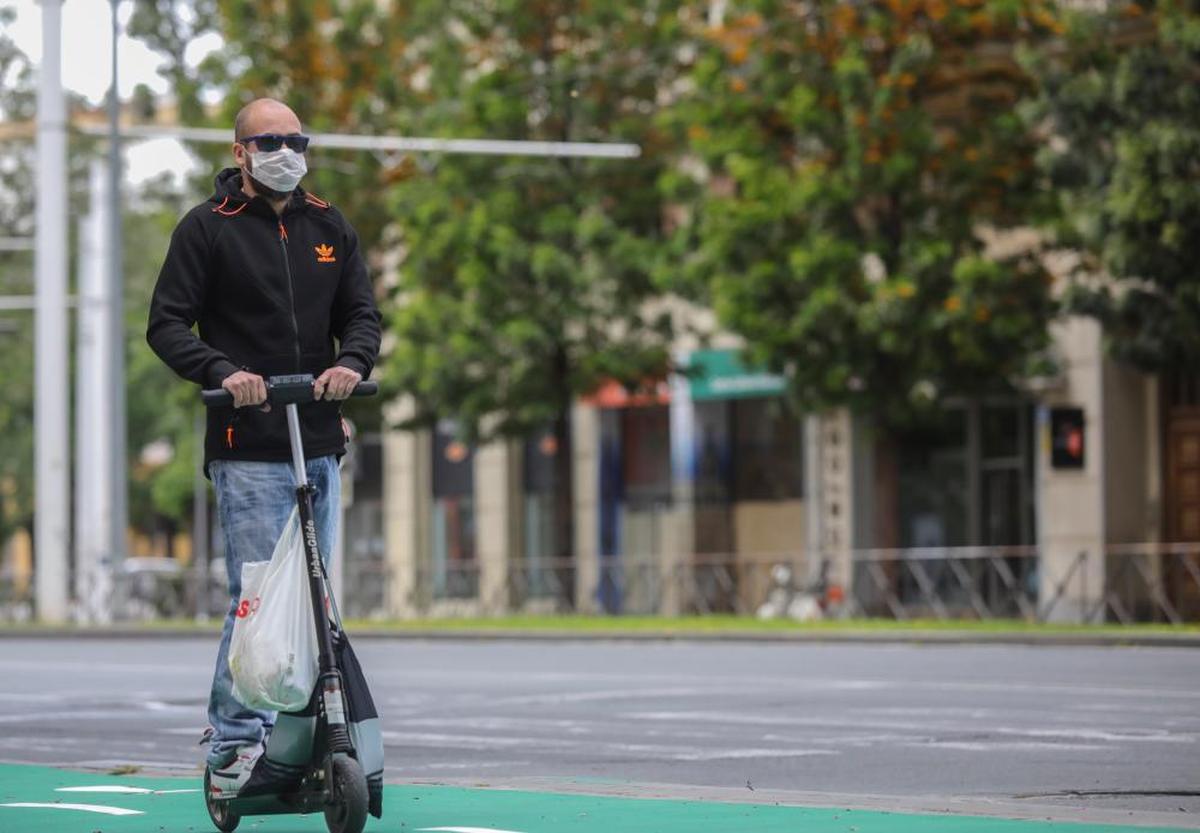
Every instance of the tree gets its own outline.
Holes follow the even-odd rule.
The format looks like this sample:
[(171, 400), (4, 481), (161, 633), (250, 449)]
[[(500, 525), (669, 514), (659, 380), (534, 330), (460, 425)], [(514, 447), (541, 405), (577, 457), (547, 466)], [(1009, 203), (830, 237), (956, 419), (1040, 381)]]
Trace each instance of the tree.
[(1043, 91), (1034, 114), (1053, 138), (1040, 159), (1058, 197), (1056, 221), (1051, 227), (1059, 244), (1083, 252), (1068, 302), (1072, 310), (1095, 316), (1103, 323), (1108, 347), (1114, 355), (1152, 373), (1195, 367), (1200, 360), (1200, 196), (1196, 184), (1200, 161), (1200, 12), (1191, 2), (1125, 3), (1100, 11), (1074, 14), (1062, 49), (1051, 55), (1032, 56), (1029, 64), (1038, 75)]
[[(0, 546), (19, 527), (30, 525), (32, 513), (33, 452), (33, 316), (27, 311), (0, 314), (0, 346), (6, 358), (0, 365), (0, 434), (4, 439), (0, 463)], [(33, 143), (27, 138), (9, 138), (0, 141), (0, 237), (31, 237), (33, 233)], [(35, 97), (31, 64), (7, 34), (0, 31), (0, 120), (25, 121), (35, 117)], [(0, 295), (31, 295), (34, 285), (32, 252), (0, 250)], [(10, 24), (15, 14), (10, 8), (0, 8), (0, 24)]]
[(635, 160), (538, 159), (491, 157), (442, 157), (428, 176), (415, 176), (392, 193), (393, 213), (402, 220), (404, 254), (389, 320), (393, 341), (385, 372), (391, 388), (414, 396), (416, 425), (447, 416), (456, 418), (460, 433), (469, 440), (526, 435), (552, 425), (556, 438), (556, 555), (573, 555), (569, 419), (571, 404), (609, 378), (636, 387), (667, 372), (670, 321), (646, 304), (659, 293), (650, 270), (662, 241), (662, 201), (655, 184), (668, 161), (663, 137), (653, 124), (680, 31), (671, 4), (593, 4), (547, 0), (491, 4), (426, 2), (414, 4), (414, 59), (423, 70), (412, 126), (423, 134), (551, 141), (625, 141), (640, 144), (643, 154)]
[[(129, 31), (167, 59), (162, 73), (170, 82), (181, 124), (231, 129), (236, 114), (247, 102), (262, 96), (276, 97), (292, 105), (307, 131), (378, 135), (404, 134), (415, 97), (409, 82), (410, 15), (405, 4), (386, 4), (371, 0), (335, 0), (319, 3), (265, 3), (252, 0), (137, 0)], [(310, 146), (304, 187), (336, 205), (354, 224), (373, 275), (383, 272), (387, 252), (394, 246), (396, 218), (390, 213), (389, 186), (411, 170), (411, 159), (397, 160), (367, 152), (321, 148), (319, 141)], [(193, 185), (197, 194), (211, 191), (213, 173), (231, 164), (227, 146), (207, 145), (195, 149), (208, 166)], [(361, 426), (378, 425), (381, 398), (349, 401), (345, 411)], [(191, 58), (193, 46), (216, 34), (222, 45), (197, 62)]]
[(1015, 111), (1033, 85), (1012, 57), (1014, 48), (1057, 30), (1052, 4), (1035, 0), (887, 0), (883, 2), (798, 4), (781, 0), (731, 2), (722, 20), (711, 21), (690, 75), (695, 90), (672, 113), (671, 123), (688, 141), (698, 163), (665, 179), (669, 192), (689, 209), (675, 242), (684, 286), (709, 293), (723, 325), (745, 336), (752, 358), (787, 375), (798, 403), (810, 409), (845, 406), (873, 415), (885, 425), (905, 425), (947, 399), (1007, 388), (1030, 369), (1048, 342), (1047, 325), (1054, 313), (1048, 278), (1034, 250), (993, 255), (985, 243), (1021, 226), (1038, 195), (1034, 165), (1035, 137)]
[[(236, 113), (248, 102), (263, 95), (279, 98), (293, 106), (307, 131), (378, 135), (398, 132), (404, 125), (405, 104), (409, 97), (405, 5), (364, 0), (334, 0), (318, 3), (265, 3), (252, 0), (138, 0), (128, 29), (167, 60), (162, 73), (170, 82), (181, 123), (190, 126), (208, 125), (231, 130)], [(371, 153), (323, 148), (317, 143), (311, 146), (305, 187), (337, 205), (354, 223), (367, 253), (378, 259), (383, 231), (392, 222), (386, 211), (385, 165)], [(210, 145), (197, 149), (209, 166), (197, 188), (210, 188), (215, 170), (231, 165), (228, 147)], [(222, 45), (197, 62), (189, 60), (190, 47), (213, 34), (219, 36)]]
[[(180, 194), (173, 183), (149, 183), (136, 193), (129, 194), (123, 223), (125, 240), (124, 259), (127, 359), (126, 376), (129, 461), (130, 517), (133, 526), (149, 531), (164, 521), (172, 528), (190, 523), (195, 476), (196, 445), (195, 416), (201, 408), (194, 385), (177, 377), (151, 350), (145, 339), (148, 306), (171, 232), (185, 208), (186, 195)], [(169, 461), (161, 466), (148, 466), (141, 461), (141, 451), (153, 442), (166, 442), (172, 450)]]
[[(137, 0), (128, 30), (165, 58), (164, 74), (181, 124), (229, 129), (231, 143), (233, 119), (244, 104), (257, 97), (272, 96), (292, 103), (307, 131), (383, 134), (397, 130), (400, 97), (405, 93), (402, 57), (405, 40), (396, 30), (406, 17), (372, 0), (347, 0), (331, 3), (268, 4), (235, 0)], [(147, 410), (142, 441), (168, 437), (176, 452), (170, 463), (158, 471), (135, 470), (133, 485), (145, 503), (175, 519), (182, 518), (191, 487), (193, 391), (186, 385), (181, 393), (171, 375), (140, 341), (131, 348), (130, 375), (134, 387), (167, 385), (173, 407)], [(354, 223), (375, 274), (381, 262), (383, 233), (392, 221), (386, 211), (383, 163), (370, 153), (324, 149), (317, 143), (310, 147), (306, 188), (335, 203)], [(197, 201), (211, 191), (214, 172), (231, 164), (228, 146), (204, 145), (193, 148), (206, 164), (190, 187)], [(378, 422), (378, 404), (369, 401), (347, 403), (347, 411), (361, 424)], [(221, 47), (196, 62), (193, 48), (216, 35)], [(141, 90), (137, 107), (148, 112), (163, 105)], [(157, 233), (162, 232), (160, 215), (139, 218)], [(139, 334), (144, 330), (144, 306), (154, 282), (152, 277), (143, 296)], [(175, 204), (173, 223), (187, 207)], [(155, 251), (160, 261), (165, 248), (165, 238)], [(169, 204), (159, 199), (160, 210)]]
[[(0, 365), (0, 434), (4, 439), (0, 463), (0, 544), (18, 528), (31, 526), (34, 503), (34, 311), (25, 309), (0, 313), (0, 347), (5, 359)], [(0, 237), (31, 238), (35, 233), (35, 148), (36, 92), (32, 65), (4, 29), (0, 27), (0, 122), (7, 122), (13, 127), (0, 140)], [(0, 251), (0, 295), (31, 296), (35, 294), (34, 253), (30, 250)], [(88, 162), (95, 150), (95, 141), (71, 136), (68, 143), (67, 187), (70, 210), (75, 213), (85, 200)], [(8, 24), (14, 17), (13, 10), (4, 6), (0, 10), (0, 24)], [(67, 94), (68, 110), (80, 106), (80, 97)]]
[[(156, 185), (146, 192), (128, 194), (124, 230), (124, 274), (126, 285), (127, 390), (131, 519), (136, 527), (149, 528), (162, 516), (175, 523), (186, 516), (186, 501), (190, 500), (192, 463), (186, 444), (191, 442), (191, 402), (181, 400), (182, 392), (174, 376), (151, 355), (144, 338), (146, 305), (171, 228), (178, 215), (179, 195)], [(0, 342), (6, 359), (0, 366), (0, 436), (5, 437), (0, 462), (0, 543), (6, 540), (17, 527), (30, 526), (33, 510), (34, 384), (34, 312), (22, 310), (0, 314)], [(14, 134), (3, 140), (4, 162), (0, 164), (0, 237), (32, 237), (35, 232), (34, 189), (35, 149), (32, 137)], [(36, 117), (36, 95), (31, 64), (6, 34), (0, 36), (0, 120), (32, 125)], [(98, 141), (73, 135), (68, 150), (69, 221), (73, 232), (75, 219), (88, 209), (88, 166), (104, 148)], [(33, 251), (0, 251), (0, 295), (31, 295), (34, 291)], [(169, 439), (181, 451), (164, 471), (151, 471), (137, 465), (140, 448), (156, 439)], [(180, 469), (187, 485), (186, 495), (173, 494), (166, 484), (180, 481)], [(86, 107), (80, 97), (68, 94), (70, 112)], [(68, 234), (73, 247), (68, 263), (72, 273), (78, 256), (74, 249), (74, 234)], [(10, 9), (0, 9), (0, 23), (12, 18)]]

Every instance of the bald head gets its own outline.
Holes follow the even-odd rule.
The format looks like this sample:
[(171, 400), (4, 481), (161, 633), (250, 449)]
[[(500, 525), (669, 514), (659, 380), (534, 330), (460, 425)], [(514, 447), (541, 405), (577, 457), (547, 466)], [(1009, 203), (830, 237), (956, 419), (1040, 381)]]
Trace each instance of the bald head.
[(259, 98), (245, 105), (237, 114), (234, 125), (235, 141), (240, 142), (246, 137), (267, 133), (289, 134), (301, 132), (301, 124), (295, 113), (285, 103), (269, 98)]
[(293, 190), (280, 191), (254, 178), (254, 161), (251, 153), (261, 150), (256, 141), (247, 141), (252, 137), (262, 137), (269, 134), (284, 136), (301, 134), (301, 124), (295, 113), (285, 104), (275, 99), (260, 98), (244, 106), (235, 118), (235, 139), (231, 149), (235, 164), (243, 172), (242, 189), (249, 196), (261, 196), (272, 202), (278, 212)]

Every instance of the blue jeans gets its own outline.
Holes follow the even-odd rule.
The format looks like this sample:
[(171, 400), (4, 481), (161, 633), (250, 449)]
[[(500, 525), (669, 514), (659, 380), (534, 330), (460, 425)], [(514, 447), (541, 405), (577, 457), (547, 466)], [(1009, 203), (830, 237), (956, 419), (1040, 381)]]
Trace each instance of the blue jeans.
[[(213, 767), (222, 766), (234, 757), (239, 747), (263, 742), (274, 722), (276, 713), (250, 709), (233, 697), (228, 653), (241, 587), (241, 573), (243, 563), (269, 559), (296, 502), (294, 470), (292, 463), (214, 460), (209, 467), (216, 494), (218, 512), (224, 536), (226, 568), (231, 599), (220, 642), (208, 709), (209, 722), (213, 730), (207, 761)], [(314, 518), (318, 535), (318, 547), (327, 566), (331, 555), (339, 518), (340, 498), (340, 479), (336, 457), (330, 455), (306, 461), (309, 482), (314, 488)]]

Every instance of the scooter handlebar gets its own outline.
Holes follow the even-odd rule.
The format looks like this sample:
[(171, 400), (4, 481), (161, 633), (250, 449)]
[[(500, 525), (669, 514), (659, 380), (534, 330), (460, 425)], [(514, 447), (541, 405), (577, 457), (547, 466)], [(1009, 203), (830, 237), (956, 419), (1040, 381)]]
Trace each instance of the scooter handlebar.
[[(267, 402), (274, 404), (286, 404), (291, 403), (302, 404), (315, 401), (312, 395), (312, 385), (315, 378), (310, 374), (299, 374), (290, 376), (272, 376), (267, 381)], [(208, 407), (232, 405), (234, 401), (233, 394), (223, 388), (201, 390), (202, 403)], [(362, 381), (356, 386), (351, 395), (355, 397), (374, 396), (378, 391), (378, 384), (373, 381)]]

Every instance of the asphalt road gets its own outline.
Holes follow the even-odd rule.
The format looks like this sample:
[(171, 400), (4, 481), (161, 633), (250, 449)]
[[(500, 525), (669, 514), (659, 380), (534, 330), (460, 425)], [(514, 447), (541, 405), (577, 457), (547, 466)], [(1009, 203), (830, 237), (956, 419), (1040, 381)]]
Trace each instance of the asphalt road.
[[(765, 796), (773, 789), (868, 797), (962, 798), (1013, 805), (1028, 802), (1175, 813), (1195, 825), (1200, 806), (1200, 654), (1192, 649), (987, 646), (814, 645), (678, 642), (552, 642), (363, 640), (356, 644), (384, 719), (389, 780), (526, 785), (581, 781), (598, 785), (672, 784), (685, 796), (690, 788), (730, 788)], [(197, 743), (203, 728), (215, 643), (196, 639), (85, 640), (0, 638), (0, 761), (105, 769), (130, 763), (151, 770), (195, 770), (204, 755)]]

